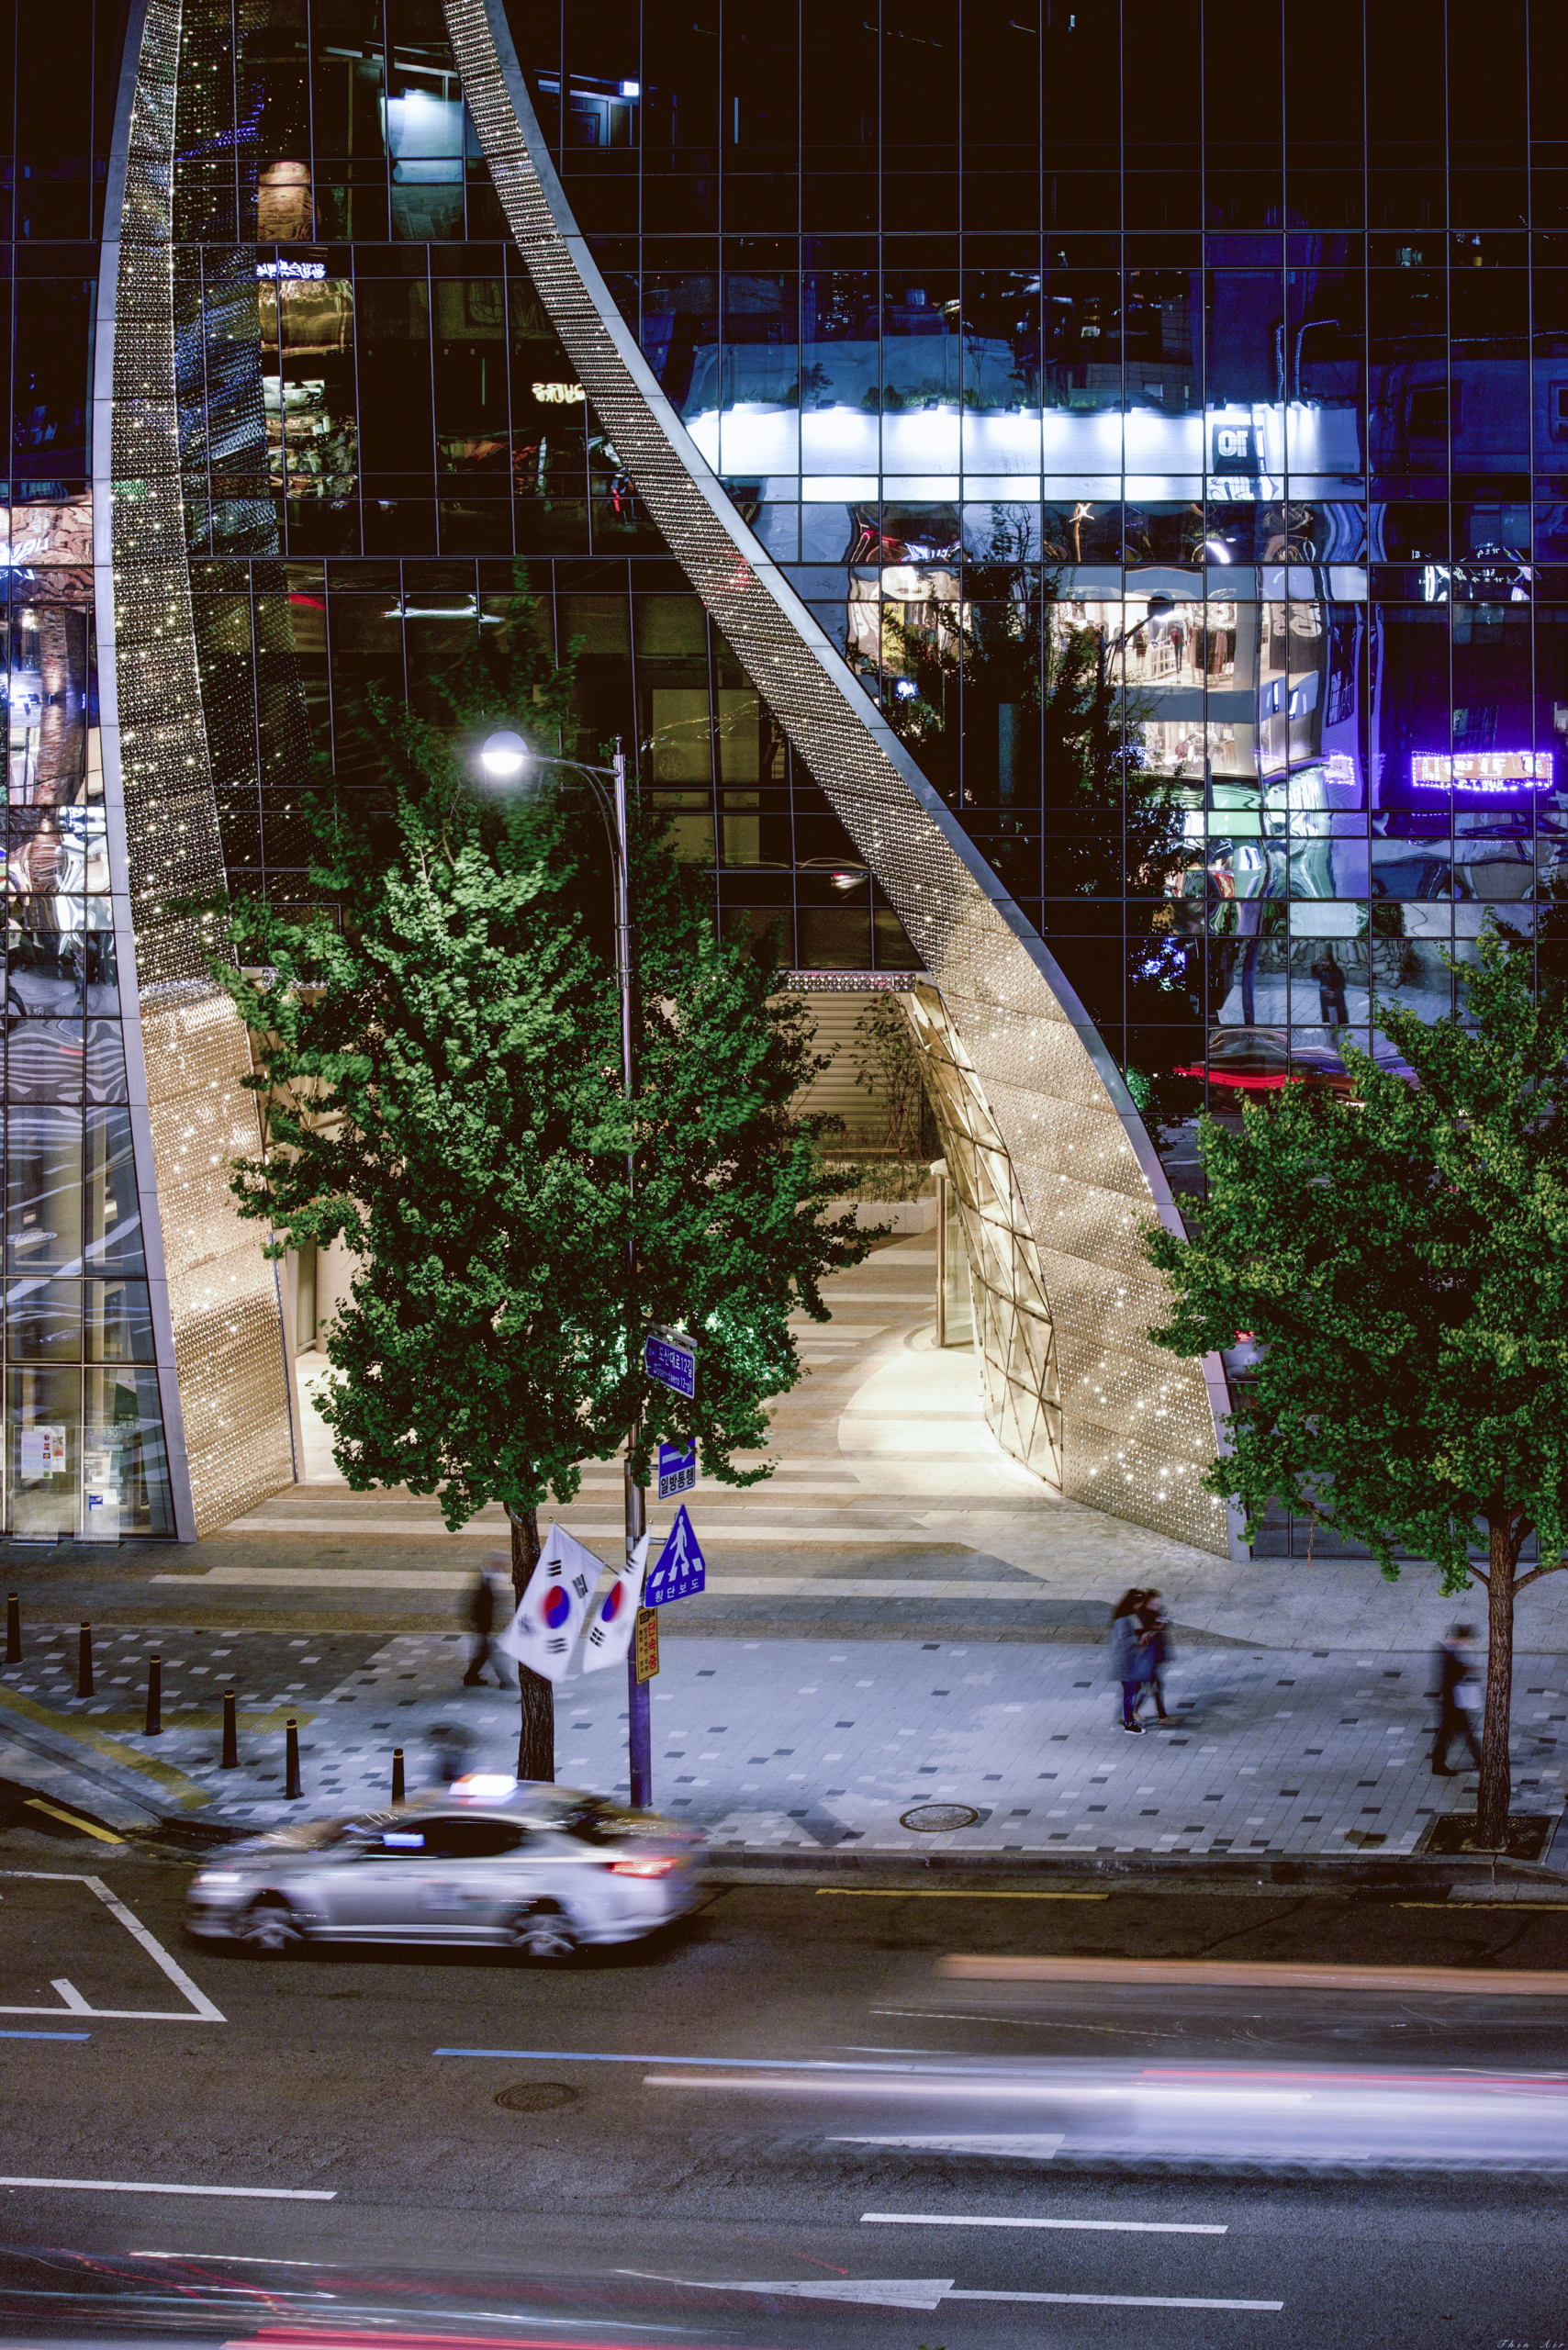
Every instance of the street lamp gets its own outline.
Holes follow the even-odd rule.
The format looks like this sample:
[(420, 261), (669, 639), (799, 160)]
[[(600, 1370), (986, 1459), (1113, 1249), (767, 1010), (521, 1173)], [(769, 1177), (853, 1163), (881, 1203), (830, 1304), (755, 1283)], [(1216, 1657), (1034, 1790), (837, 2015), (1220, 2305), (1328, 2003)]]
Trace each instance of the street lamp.
[[(488, 778), (500, 784), (520, 783), (531, 767), (553, 767), (568, 770), (587, 780), (605, 827), (611, 856), (614, 903), (615, 963), (621, 1011), (623, 1098), (631, 1109), (634, 1083), (633, 983), (626, 761), (619, 737), (610, 767), (599, 767), (574, 759), (535, 753), (517, 732), (506, 728), (490, 734), (478, 748), (478, 763)], [(648, 1684), (637, 1680), (635, 1641), (627, 1652), (630, 1803), (634, 1809), (651, 1805), (651, 1706)], [(625, 1542), (629, 1562), (645, 1533), (645, 1496), (633, 1475), (633, 1456), (640, 1423), (634, 1422), (628, 1435), (624, 1472)], [(634, 1136), (629, 1136), (627, 1166), (628, 1208), (634, 1199), (635, 1171)], [(634, 1300), (635, 1236), (629, 1215), (628, 1264)], [(629, 1322), (632, 1360), (635, 1360), (636, 1320), (634, 1304)]]

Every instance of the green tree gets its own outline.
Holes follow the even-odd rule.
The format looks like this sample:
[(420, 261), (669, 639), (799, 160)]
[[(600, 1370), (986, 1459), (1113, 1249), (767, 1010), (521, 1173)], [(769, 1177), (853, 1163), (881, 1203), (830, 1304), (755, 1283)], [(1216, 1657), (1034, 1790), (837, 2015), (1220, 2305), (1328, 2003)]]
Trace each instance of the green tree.
[[(1306, 1088), (1286, 1089), (1272, 1108), (1247, 1108), (1237, 1134), (1204, 1121), (1202, 1142), (1209, 1194), (1194, 1238), (1152, 1234), (1148, 1253), (1173, 1285), (1174, 1311), (1154, 1340), (1188, 1359), (1253, 1337), (1259, 1355), (1228, 1422), (1232, 1449), (1204, 1473), (1209, 1491), (1238, 1500), (1251, 1532), (1274, 1500), (1369, 1548), (1386, 1578), (1397, 1579), (1403, 1555), (1434, 1563), (1445, 1595), (1480, 1580), (1487, 1588), (1489, 1648), (1478, 1830), (1484, 1845), (1502, 1845), (1510, 1801), (1509, 1730), (1515, 1603), (1520, 1592), (1563, 1564), (1568, 1508), (1568, 1005), (1532, 995), (1527, 959), (1487, 934), (1468, 979), (1468, 1013), (1427, 1025), (1411, 1011), (1384, 1003), (1380, 1020), (1415, 1073), (1414, 1084), (1347, 1050), (1355, 1095), (1345, 1103)], [(1538, 1563), (1519, 1567), (1532, 1535)]]
[(855, 1087), (866, 1092), (881, 1113), (883, 1124), (881, 1148), (892, 1157), (898, 1198), (914, 1195), (924, 1171), (919, 1163), (924, 1091), (919, 1055), (906, 1014), (893, 994), (879, 993), (854, 1023), (851, 1058)]
[[(611, 1457), (635, 1422), (634, 1474), (644, 1485), (659, 1438), (697, 1439), (706, 1473), (742, 1485), (770, 1472), (732, 1457), (767, 1443), (766, 1399), (801, 1377), (790, 1313), (825, 1319), (821, 1277), (863, 1258), (869, 1240), (820, 1212), (834, 1185), (819, 1168), (823, 1124), (790, 1106), (819, 1067), (803, 1006), (770, 1003), (771, 970), (714, 937), (648, 820), (633, 822), (638, 1086), (630, 1112), (622, 1099), (619, 1004), (610, 957), (608, 856), (582, 783), (534, 803), (497, 804), (474, 789), (469, 763), (481, 735), (506, 724), (551, 752), (570, 725), (562, 679), (540, 649), (522, 610), (505, 644), (476, 641), (436, 684), (437, 716), (373, 699), (353, 767), (379, 780), (347, 789), (325, 775), (303, 798), (316, 844), (313, 886), (342, 907), (342, 929), (252, 901), (230, 910), (238, 962), (219, 974), (259, 1041), (256, 1088), (264, 1099), (267, 1147), (233, 1179), (241, 1211), (273, 1227), (272, 1250), (342, 1237), (360, 1267), (325, 1341), (339, 1379), (323, 1405), (339, 1466), (355, 1491), (389, 1484), (434, 1494), (454, 1530), (495, 1501), (511, 1522), (513, 1586), (521, 1594), (539, 1557), (538, 1505), (574, 1498), (584, 1461)], [(688, 1326), (699, 1346), (698, 1396), (689, 1404), (645, 1378), (641, 1335), (651, 1321)], [(519, 1775), (554, 1775), (551, 1685), (524, 1672)], [(626, 1176), (629, 1141), (638, 1159), (634, 1197)]]

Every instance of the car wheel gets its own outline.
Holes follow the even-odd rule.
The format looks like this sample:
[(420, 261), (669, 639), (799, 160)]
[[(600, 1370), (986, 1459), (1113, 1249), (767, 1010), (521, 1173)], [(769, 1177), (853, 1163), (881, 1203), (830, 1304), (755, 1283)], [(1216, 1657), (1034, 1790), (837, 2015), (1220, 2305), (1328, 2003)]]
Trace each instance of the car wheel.
[(535, 1962), (563, 1962), (573, 1954), (578, 1946), (569, 1920), (554, 1904), (540, 1903), (515, 1915), (508, 1930), (508, 1946), (521, 1958)]
[(238, 1930), (240, 1939), (252, 1954), (262, 1957), (283, 1957), (298, 1950), (304, 1938), (287, 1904), (279, 1898), (263, 1897), (252, 1903), (241, 1918)]

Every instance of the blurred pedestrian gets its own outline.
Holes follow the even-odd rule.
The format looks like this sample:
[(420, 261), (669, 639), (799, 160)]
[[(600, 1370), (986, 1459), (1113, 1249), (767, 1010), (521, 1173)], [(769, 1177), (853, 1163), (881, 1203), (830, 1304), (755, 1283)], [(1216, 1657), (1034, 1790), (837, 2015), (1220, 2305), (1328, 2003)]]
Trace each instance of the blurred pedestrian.
[(481, 1565), (468, 1596), (467, 1619), (474, 1644), (469, 1665), (464, 1676), (464, 1686), (481, 1685), (486, 1663), (492, 1665), (498, 1686), (509, 1685), (498, 1651), (492, 1651), (492, 1635), (496, 1627), (498, 1595), (487, 1563)]
[(429, 1734), (432, 1759), (432, 1775), (436, 1784), (449, 1786), (465, 1773), (468, 1758), (468, 1740), (462, 1728), (439, 1722), (432, 1726)]
[(1143, 1725), (1137, 1718), (1138, 1704), (1154, 1670), (1140, 1613), (1147, 1594), (1140, 1587), (1126, 1591), (1112, 1613), (1110, 1630), (1110, 1668), (1112, 1679), (1120, 1684), (1123, 1702), (1122, 1727), (1128, 1734), (1143, 1734)]
[(1475, 1767), (1480, 1768), (1481, 1753), (1473, 1719), (1483, 1702), (1483, 1684), (1476, 1673), (1473, 1649), (1474, 1627), (1456, 1622), (1445, 1637), (1439, 1651), (1439, 1716), (1432, 1758), (1432, 1771), (1435, 1775), (1457, 1775), (1447, 1761), (1454, 1736), (1462, 1734), (1469, 1747)]
[(1148, 1684), (1155, 1700), (1159, 1720), (1163, 1723), (1171, 1718), (1167, 1709), (1162, 1678), (1164, 1669), (1173, 1652), (1168, 1615), (1159, 1590), (1150, 1589), (1145, 1593), (1141, 1608), (1139, 1612), (1150, 1665)]
[(1310, 976), (1318, 983), (1321, 1021), (1326, 1026), (1349, 1024), (1346, 999), (1346, 975), (1327, 946), (1324, 946), (1319, 955), (1310, 967)]

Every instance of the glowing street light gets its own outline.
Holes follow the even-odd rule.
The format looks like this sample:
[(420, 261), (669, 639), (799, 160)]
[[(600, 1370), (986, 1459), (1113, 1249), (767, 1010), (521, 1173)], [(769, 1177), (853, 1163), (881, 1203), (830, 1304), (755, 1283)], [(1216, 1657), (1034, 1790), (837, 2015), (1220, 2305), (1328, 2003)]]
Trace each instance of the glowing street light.
[(521, 774), (529, 757), (528, 746), (521, 735), (510, 730), (502, 730), (488, 737), (479, 751), (479, 761), (487, 775), (498, 780), (511, 780)]

